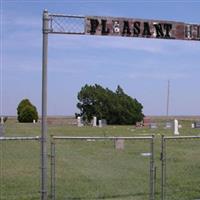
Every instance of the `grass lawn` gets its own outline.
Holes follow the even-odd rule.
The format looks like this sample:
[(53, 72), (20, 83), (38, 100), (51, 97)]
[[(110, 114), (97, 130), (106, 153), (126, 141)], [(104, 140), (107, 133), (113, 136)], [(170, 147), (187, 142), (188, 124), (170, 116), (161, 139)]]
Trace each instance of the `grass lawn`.
[[(116, 150), (112, 141), (59, 141), (56, 141), (56, 200), (63, 200), (68, 199), (75, 200), (82, 199), (91, 200), (95, 199), (120, 200), (147, 200), (149, 196), (149, 157), (142, 156), (141, 153), (145, 153), (150, 151), (150, 146), (148, 141), (125, 141), (124, 150)], [(36, 141), (8, 141), (6, 142), (0, 142), (0, 164), (1, 168), (0, 175), (0, 200), (33, 200), (40, 199), (40, 143)], [(166, 184), (166, 200), (191, 200), (200, 199), (200, 138), (199, 140), (167, 141), (167, 158), (166, 173), (167, 177)], [(156, 199), (160, 199), (160, 173), (161, 169), (160, 154), (160, 136), (163, 134), (172, 136), (172, 130), (164, 129), (162, 126), (157, 129), (140, 128), (136, 129), (132, 126), (109, 126), (101, 128), (67, 126), (61, 125), (57, 126), (53, 125), (49, 125), (48, 130), (48, 136), (53, 135), (80, 136), (142, 136), (155, 134), (156, 138), (155, 145), (156, 173)], [(6, 136), (33, 136), (40, 135), (40, 124), (19, 124), (12, 120), (8, 120), (5, 125)], [(181, 135), (196, 135), (200, 134), (200, 130), (190, 129), (190, 121), (181, 121), (183, 127), (180, 131)], [(49, 158), (49, 169), (50, 167), (50, 156)]]

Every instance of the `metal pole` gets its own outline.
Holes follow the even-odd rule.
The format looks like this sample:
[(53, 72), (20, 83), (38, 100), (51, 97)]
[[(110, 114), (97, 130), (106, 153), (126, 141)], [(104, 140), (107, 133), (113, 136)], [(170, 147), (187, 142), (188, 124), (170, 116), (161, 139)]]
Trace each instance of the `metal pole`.
[(164, 135), (162, 135), (161, 144), (161, 166), (162, 164), (161, 169), (161, 200), (164, 200), (165, 198), (165, 186), (166, 170), (165, 161), (166, 157), (165, 140)]
[(52, 136), (51, 138), (51, 200), (55, 200), (55, 142)]
[(151, 156), (150, 159), (150, 200), (154, 200), (155, 189), (154, 176), (154, 172), (155, 168), (154, 163), (154, 135), (152, 135), (152, 137), (150, 147)]
[(46, 10), (44, 10), (43, 15), (43, 43), (42, 62), (42, 120), (41, 139), (41, 200), (47, 200), (47, 61), (48, 41), (49, 21), (48, 11)]

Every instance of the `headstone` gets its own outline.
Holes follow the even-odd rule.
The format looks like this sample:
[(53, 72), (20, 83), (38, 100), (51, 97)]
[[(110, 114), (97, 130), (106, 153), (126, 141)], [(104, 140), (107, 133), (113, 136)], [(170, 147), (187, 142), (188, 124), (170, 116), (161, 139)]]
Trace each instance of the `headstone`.
[(179, 135), (178, 126), (178, 120), (176, 119), (174, 119), (174, 135)]
[(36, 122), (36, 120), (33, 120), (34, 125)]
[(99, 120), (99, 126), (101, 129), (102, 125), (102, 120)]
[(148, 157), (152, 156), (151, 155), (151, 153), (149, 152), (144, 152), (146, 153), (141, 153), (141, 156)]
[(0, 124), (0, 137), (4, 136), (4, 128), (3, 124)]
[(93, 119), (93, 127), (96, 127), (97, 125), (97, 117), (94, 116)]
[(4, 118), (5, 117), (1, 116), (1, 124), (4, 124)]
[(196, 128), (200, 128), (200, 122), (196, 122), (194, 123), (195, 127)]
[(191, 125), (191, 128), (195, 128), (195, 124), (193, 122)]
[(139, 128), (143, 126), (143, 123), (141, 122), (136, 122), (136, 127)]
[(105, 119), (103, 119), (101, 120), (102, 126), (106, 126), (107, 124), (107, 120)]
[(77, 123), (78, 127), (82, 127), (83, 126), (82, 122), (81, 117), (77, 117)]
[(150, 128), (153, 129), (157, 129), (157, 124), (155, 123), (150, 123)]
[(122, 150), (124, 149), (124, 139), (116, 139), (115, 142), (115, 149)]
[(143, 122), (143, 126), (145, 127), (149, 127), (151, 122), (151, 119), (146, 117), (144, 117)]
[(170, 122), (166, 122), (165, 128), (167, 129), (171, 129), (172, 127), (172, 123)]

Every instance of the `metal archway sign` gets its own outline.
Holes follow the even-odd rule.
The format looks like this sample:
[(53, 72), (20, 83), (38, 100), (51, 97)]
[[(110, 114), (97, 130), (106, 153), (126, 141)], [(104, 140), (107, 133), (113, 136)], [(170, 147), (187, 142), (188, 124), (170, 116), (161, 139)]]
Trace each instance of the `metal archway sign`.
[(134, 37), (147, 38), (169, 39), (190, 40), (200, 40), (200, 25), (194, 24), (187, 24), (179, 22), (166, 21), (150, 20), (133, 19), (125, 18), (100, 17), (85, 17), (85, 34), (93, 35), (97, 35), (120, 36)]
[[(48, 13), (48, 11), (44, 9), (43, 16), (43, 40), (42, 63), (42, 117), (41, 140), (41, 200), (47, 200), (47, 133), (47, 77), (48, 45), (48, 34), (71, 34), (86, 35), (109, 36), (118, 36), (129, 37), (146, 38), (150, 38), (180, 40), (196, 41), (200, 41), (200, 24), (192, 24), (188, 23), (171, 21), (151, 20), (137, 19), (127, 18), (88, 16), (79, 16), (58, 14), (54, 14)], [(154, 194), (152, 193), (151, 199), (154, 200)]]
[(95, 16), (78, 16), (68, 15), (52, 14), (48, 14), (49, 20), (49, 28), (48, 33), (67, 34), (97, 35), (106, 36), (118, 36), (129, 37), (150, 38), (165, 39), (188, 40), (193, 40), (200, 41), (200, 24), (193, 24), (181, 22), (172, 21), (156, 20), (135, 19), (129, 18), (123, 18)]

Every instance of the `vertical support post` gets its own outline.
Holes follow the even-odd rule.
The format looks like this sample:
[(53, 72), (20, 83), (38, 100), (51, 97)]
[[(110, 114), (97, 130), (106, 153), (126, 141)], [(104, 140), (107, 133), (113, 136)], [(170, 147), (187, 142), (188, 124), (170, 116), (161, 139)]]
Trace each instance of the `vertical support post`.
[(154, 200), (155, 196), (154, 198), (155, 193), (155, 189), (154, 174), (155, 167), (154, 164), (154, 138), (155, 138), (153, 134), (152, 137), (150, 145), (150, 150), (151, 154), (150, 159), (150, 200)]
[(164, 200), (165, 198), (165, 184), (166, 180), (165, 182), (166, 178), (166, 147), (164, 135), (162, 135), (161, 144), (161, 200)]
[(44, 10), (43, 15), (43, 43), (42, 62), (42, 119), (41, 138), (41, 200), (47, 200), (47, 73), (48, 45), (48, 38), (49, 24), (49, 20), (48, 11), (46, 10)]
[(55, 200), (55, 142), (52, 136), (51, 138), (51, 200)]

